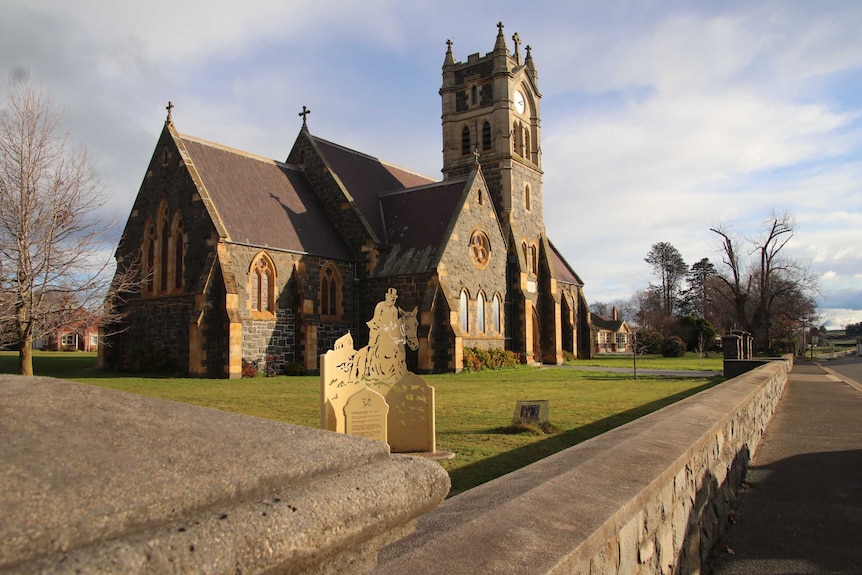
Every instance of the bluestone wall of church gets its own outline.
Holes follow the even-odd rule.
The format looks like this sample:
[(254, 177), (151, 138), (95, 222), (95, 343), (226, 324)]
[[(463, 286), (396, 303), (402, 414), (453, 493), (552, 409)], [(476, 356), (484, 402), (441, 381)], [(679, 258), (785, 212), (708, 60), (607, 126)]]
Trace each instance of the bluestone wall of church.
[(217, 233), (196, 189), (193, 181), (169, 130), (165, 129), (161, 134), (125, 228), (116, 254), (120, 262), (140, 261), (146, 225), (149, 217), (156, 226), (160, 206), (165, 200), (170, 221), (178, 209), (181, 214), (185, 239), (182, 289), (152, 294), (132, 294), (127, 305), (131, 315), (125, 322), (125, 330), (117, 334), (107, 336), (106, 362), (115, 367), (120, 367), (128, 354), (142, 354), (146, 349), (167, 355), (175, 369), (184, 370), (188, 367), (189, 355), (188, 333), (194, 307), (194, 293), (200, 291), (217, 241)]
[[(254, 362), (259, 367), (267, 366), (279, 372), (293, 363), (301, 363), (306, 345), (316, 346), (315, 356), (332, 348), (336, 339), (351, 330), (355, 319), (354, 264), (310, 255), (270, 250), (240, 245), (230, 245), (230, 269), (237, 281), (239, 294), (239, 315), (242, 322), (242, 360), (248, 363)], [(275, 281), (276, 308), (273, 319), (253, 319), (250, 295), (250, 280), (251, 264), (261, 252), (265, 252), (274, 264), (276, 273)], [(320, 283), (322, 271), (327, 262), (335, 265), (340, 275), (339, 314), (335, 320), (321, 316)], [(315, 341), (307, 341), (310, 332), (314, 332)]]

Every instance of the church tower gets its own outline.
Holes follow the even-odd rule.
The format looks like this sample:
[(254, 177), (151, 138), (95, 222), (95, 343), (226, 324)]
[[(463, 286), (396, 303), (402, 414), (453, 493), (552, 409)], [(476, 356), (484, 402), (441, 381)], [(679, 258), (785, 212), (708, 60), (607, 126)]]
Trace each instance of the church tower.
[[(559, 323), (554, 317), (550, 300), (553, 289), (548, 261), (549, 248), (545, 232), (543, 212), (540, 113), (541, 94), (538, 89), (538, 75), (528, 45), (522, 50), (518, 33), (512, 35), (513, 49), (511, 53), (500, 22), (493, 51), (482, 56), (478, 53), (469, 55), (466, 62), (456, 62), (450, 40), (443, 64), (440, 94), (442, 99), (443, 173), (446, 179), (465, 175), (478, 161), (508, 244), (505, 248), (508, 254), (507, 337), (512, 350), (519, 352), (526, 363), (557, 362), (559, 354), (542, 348), (549, 344), (557, 349), (554, 325)], [(543, 335), (543, 323), (549, 334)]]
[(493, 51), (484, 55), (471, 54), (465, 62), (456, 62), (450, 40), (444, 61), (442, 88), (443, 173), (447, 179), (468, 173), (478, 159), (506, 234), (513, 228), (535, 240), (544, 233), (541, 181), (541, 139), (539, 101), (541, 97), (537, 85), (537, 75), (528, 45), (522, 58), (519, 34), (513, 34), (514, 52), (510, 53), (503, 31), (503, 24), (498, 22), (498, 33)]

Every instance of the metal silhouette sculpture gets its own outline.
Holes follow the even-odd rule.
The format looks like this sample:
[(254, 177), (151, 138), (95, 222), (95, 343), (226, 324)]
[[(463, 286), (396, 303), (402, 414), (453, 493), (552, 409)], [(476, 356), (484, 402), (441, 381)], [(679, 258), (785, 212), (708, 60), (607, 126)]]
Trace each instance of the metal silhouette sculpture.
[(407, 370), (405, 347), (415, 351), (419, 348), (417, 307), (408, 312), (396, 306), (397, 292), (394, 288), (388, 288), (384, 300), (376, 304), (373, 318), (367, 322), (369, 329), (369, 344), (358, 350), (354, 350), (352, 334), (348, 333), (337, 340), (333, 349), (321, 356), (321, 428), (346, 434), (345, 409), (349, 400), (362, 390), (371, 389), (384, 397), (392, 408), (388, 412), (388, 433), (387, 442), (393, 452), (435, 451), (434, 389), (421, 378)]

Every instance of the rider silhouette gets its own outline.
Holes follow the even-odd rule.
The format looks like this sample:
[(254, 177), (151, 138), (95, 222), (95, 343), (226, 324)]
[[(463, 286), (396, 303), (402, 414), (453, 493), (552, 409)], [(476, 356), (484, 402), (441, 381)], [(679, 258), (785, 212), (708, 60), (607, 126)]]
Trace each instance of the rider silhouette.
[[(366, 367), (366, 376), (387, 376), (394, 368), (393, 364), (395, 357), (385, 357), (380, 350), (380, 337), (385, 332), (392, 332), (398, 330), (398, 309), (395, 305), (397, 298), (397, 289), (389, 287), (385, 295), (385, 300), (377, 304), (372, 319), (367, 322), (369, 330), (368, 358), (369, 362)], [(390, 333), (389, 337), (394, 340), (398, 339), (398, 333)]]

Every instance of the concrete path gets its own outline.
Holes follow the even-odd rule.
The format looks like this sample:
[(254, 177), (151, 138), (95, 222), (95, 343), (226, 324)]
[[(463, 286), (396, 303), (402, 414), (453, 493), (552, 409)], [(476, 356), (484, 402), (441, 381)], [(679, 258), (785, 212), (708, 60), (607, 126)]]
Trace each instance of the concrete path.
[(731, 527), (719, 548), (711, 572), (715, 575), (806, 574), (862, 574), (862, 386), (843, 373), (858, 373), (860, 359), (854, 359), (852, 364), (836, 363), (833, 371), (828, 361), (812, 363), (799, 360), (790, 374), (790, 380), (746, 477), (747, 488), (741, 495), (734, 518), (738, 523)]

